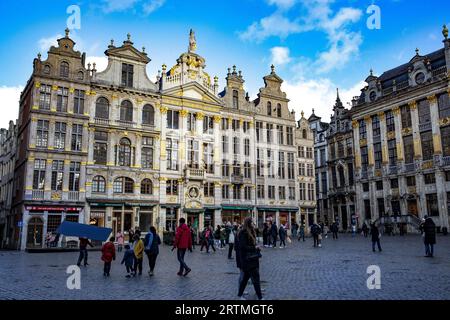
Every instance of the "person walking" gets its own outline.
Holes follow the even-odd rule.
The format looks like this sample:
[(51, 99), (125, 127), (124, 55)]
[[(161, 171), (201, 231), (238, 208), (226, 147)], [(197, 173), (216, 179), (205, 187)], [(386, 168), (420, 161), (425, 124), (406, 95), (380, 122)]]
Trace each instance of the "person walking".
[(374, 253), (375, 251), (375, 245), (377, 244), (379, 252), (381, 252), (382, 251), (380, 243), (381, 234), (379, 231), (378, 227), (373, 223), (371, 227), (372, 246), (372, 249)]
[(313, 245), (314, 247), (318, 247), (320, 243), (319, 240), (319, 236), (321, 232), (321, 228), (320, 227), (317, 223), (313, 223), (313, 225), (311, 227), (311, 233), (313, 237), (314, 244)]
[(292, 225), (292, 235), (293, 239), (297, 238), (297, 235), (299, 227), (298, 223), (295, 220), (294, 223)]
[(334, 220), (331, 226), (331, 231), (333, 235), (333, 239), (338, 239), (338, 232), (339, 228), (338, 227), (338, 223), (335, 221)]
[(140, 237), (139, 234), (141, 233), (136, 233), (134, 236), (133, 248), (135, 256), (134, 272), (133, 276), (134, 276), (138, 273), (139, 276), (142, 275), (143, 263), (144, 247), (144, 243)]
[(275, 248), (276, 246), (277, 239), (278, 233), (278, 229), (276, 223), (277, 222), (273, 222), (271, 226), (271, 233), (272, 247)]
[(263, 236), (263, 245), (264, 247), (268, 247), (268, 233), (269, 235), (268, 228), (268, 224), (266, 221), (263, 225), (263, 232), (262, 230)]
[(239, 233), (239, 238), (238, 242), (239, 246), (240, 263), (243, 271), (243, 277), (239, 284), (238, 297), (242, 300), (244, 300), (243, 295), (249, 279), (251, 278), (254, 288), (259, 300), (263, 299), (262, 295), (260, 283), (259, 264), (259, 260), (261, 257), (260, 249), (256, 245), (256, 234), (251, 217), (247, 217), (244, 222), (243, 229)]
[(301, 238), (302, 239), (304, 243), (305, 241), (305, 225), (302, 223), (299, 228), (298, 240), (299, 242)]
[(279, 230), (280, 248), (280, 249), (286, 247), (286, 244), (285, 239), (286, 241), (286, 236), (287, 232), (284, 225), (282, 224), (281, 223)]
[(134, 239), (134, 235), (135, 235), (134, 231), (130, 228), (128, 233), (129, 237), (129, 242), (131, 247), (132, 246)]
[(235, 242), (237, 230), (237, 226), (233, 226), (233, 227), (230, 232), (228, 239), (229, 250), (228, 253), (228, 259), (232, 259), (232, 254)]
[(88, 239), (84, 237), (80, 237), (79, 240), (79, 256), (77, 264), (77, 266), (80, 266), (83, 259), (84, 259), (84, 266), (87, 266), (88, 264), (88, 254), (87, 247), (88, 245), (92, 247), (93, 247), (93, 244)]
[(188, 225), (191, 233), (192, 241), (192, 248), (195, 249), (196, 239), (196, 229), (190, 224)]
[(207, 236), (207, 253), (209, 253), (209, 247), (211, 247), (212, 248), (214, 252), (216, 252), (215, 243), (213, 228), (210, 226), (209, 225)]
[(135, 258), (133, 249), (131, 249), (129, 244), (125, 245), (125, 251), (121, 264), (125, 264), (126, 269), (127, 273), (126, 277), (129, 278), (130, 278), (134, 271), (133, 266)]
[(108, 242), (106, 242), (102, 247), (101, 253), (102, 252), (101, 260), (104, 261), (104, 274), (103, 272), (104, 277), (110, 277), (111, 263), (116, 257), (115, 247), (114, 245), (115, 237), (111, 237)]
[(124, 236), (121, 231), (118, 231), (116, 235), (116, 240), (118, 244), (117, 252), (121, 252), (124, 244)]
[(158, 235), (154, 226), (151, 226), (149, 232), (146, 236), (145, 240), (144, 241), (145, 248), (145, 252), (148, 258), (150, 269), (148, 273), (150, 277), (154, 275), (154, 270), (158, 254), (159, 254), (159, 246), (161, 242), (159, 235)]
[(352, 232), (352, 237), (353, 239), (356, 235), (356, 224), (352, 224), (351, 228)]
[(421, 225), (420, 229), (421, 229), (425, 247), (425, 257), (433, 257), (434, 253), (434, 246), (436, 243), (436, 226), (434, 222), (431, 217), (425, 216), (425, 220)]
[(363, 226), (362, 227), (363, 234), (366, 239), (368, 237), (368, 233), (369, 229), (366, 223), (364, 222)]
[(222, 249), (225, 249), (226, 243), (226, 228), (224, 227), (222, 227), (220, 231), (220, 245)]
[(187, 265), (184, 260), (186, 250), (192, 251), (192, 238), (189, 229), (185, 223), (185, 219), (180, 217), (179, 221), (179, 225), (176, 230), (174, 245), (173, 249), (177, 248), (177, 257), (180, 264), (179, 273), (178, 271), (177, 275), (182, 276), (187, 276), (191, 270)]

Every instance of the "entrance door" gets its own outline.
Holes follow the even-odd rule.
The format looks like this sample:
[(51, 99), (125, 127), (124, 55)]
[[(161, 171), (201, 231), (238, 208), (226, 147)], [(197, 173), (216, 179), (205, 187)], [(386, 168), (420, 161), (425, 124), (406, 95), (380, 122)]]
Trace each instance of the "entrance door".
[(412, 199), (407, 201), (407, 210), (408, 214), (414, 215), (414, 216), (418, 217), (418, 210), (417, 201), (416, 199)]
[(42, 247), (43, 231), (43, 222), (41, 218), (37, 217), (34, 217), (29, 220), (27, 232), (27, 247)]
[(345, 206), (341, 206), (341, 222), (342, 228), (343, 230), (347, 230), (348, 226), (347, 209), (347, 207)]

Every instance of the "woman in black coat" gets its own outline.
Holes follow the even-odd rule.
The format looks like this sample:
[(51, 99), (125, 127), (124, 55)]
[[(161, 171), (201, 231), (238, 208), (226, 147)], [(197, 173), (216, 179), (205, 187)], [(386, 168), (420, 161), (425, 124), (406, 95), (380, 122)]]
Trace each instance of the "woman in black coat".
[(245, 221), (242, 230), (239, 232), (237, 245), (238, 249), (240, 263), (243, 273), (242, 281), (240, 281), (238, 295), (243, 300), (243, 294), (249, 279), (251, 278), (256, 294), (261, 301), (262, 297), (260, 284), (259, 265), (259, 260), (261, 256), (259, 248), (256, 247), (256, 234), (252, 220), (249, 216)]
[(372, 224), (371, 228), (372, 246), (373, 252), (375, 252), (375, 244), (377, 244), (378, 248), (378, 249), (380, 252), (382, 251), (380, 243), (380, 233), (378, 229), (375, 224)]
[(434, 246), (436, 243), (436, 226), (434, 222), (431, 218), (426, 216), (425, 218), (425, 222), (422, 224), (421, 228), (424, 238), (424, 242), (426, 254), (426, 257), (433, 257), (434, 251)]

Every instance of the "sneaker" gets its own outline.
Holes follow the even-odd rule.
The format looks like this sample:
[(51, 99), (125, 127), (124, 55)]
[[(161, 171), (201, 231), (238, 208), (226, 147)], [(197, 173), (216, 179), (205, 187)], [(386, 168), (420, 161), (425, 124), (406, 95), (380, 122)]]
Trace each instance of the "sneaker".
[(90, 264), (86, 263), (84, 265), (85, 267), (89, 265)]
[(151, 272), (150, 271), (149, 276), (153, 276), (154, 274), (155, 273)]
[(80, 267), (82, 265), (79, 263), (77, 263), (77, 266)]
[(242, 296), (241, 297), (240, 295), (239, 300), (248, 300)]
[(248, 295), (250, 293), (248, 291), (244, 291), (243, 295)]
[(191, 271), (191, 269), (190, 268), (186, 270), (184, 274), (185, 278)]

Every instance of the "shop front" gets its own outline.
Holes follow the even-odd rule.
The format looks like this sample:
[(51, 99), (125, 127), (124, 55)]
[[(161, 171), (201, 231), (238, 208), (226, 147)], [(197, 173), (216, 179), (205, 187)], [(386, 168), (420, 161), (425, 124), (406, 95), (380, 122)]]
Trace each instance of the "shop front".
[(222, 206), (221, 216), (223, 225), (227, 222), (241, 224), (244, 222), (245, 218), (249, 217), (253, 218), (253, 207), (249, 206)]

